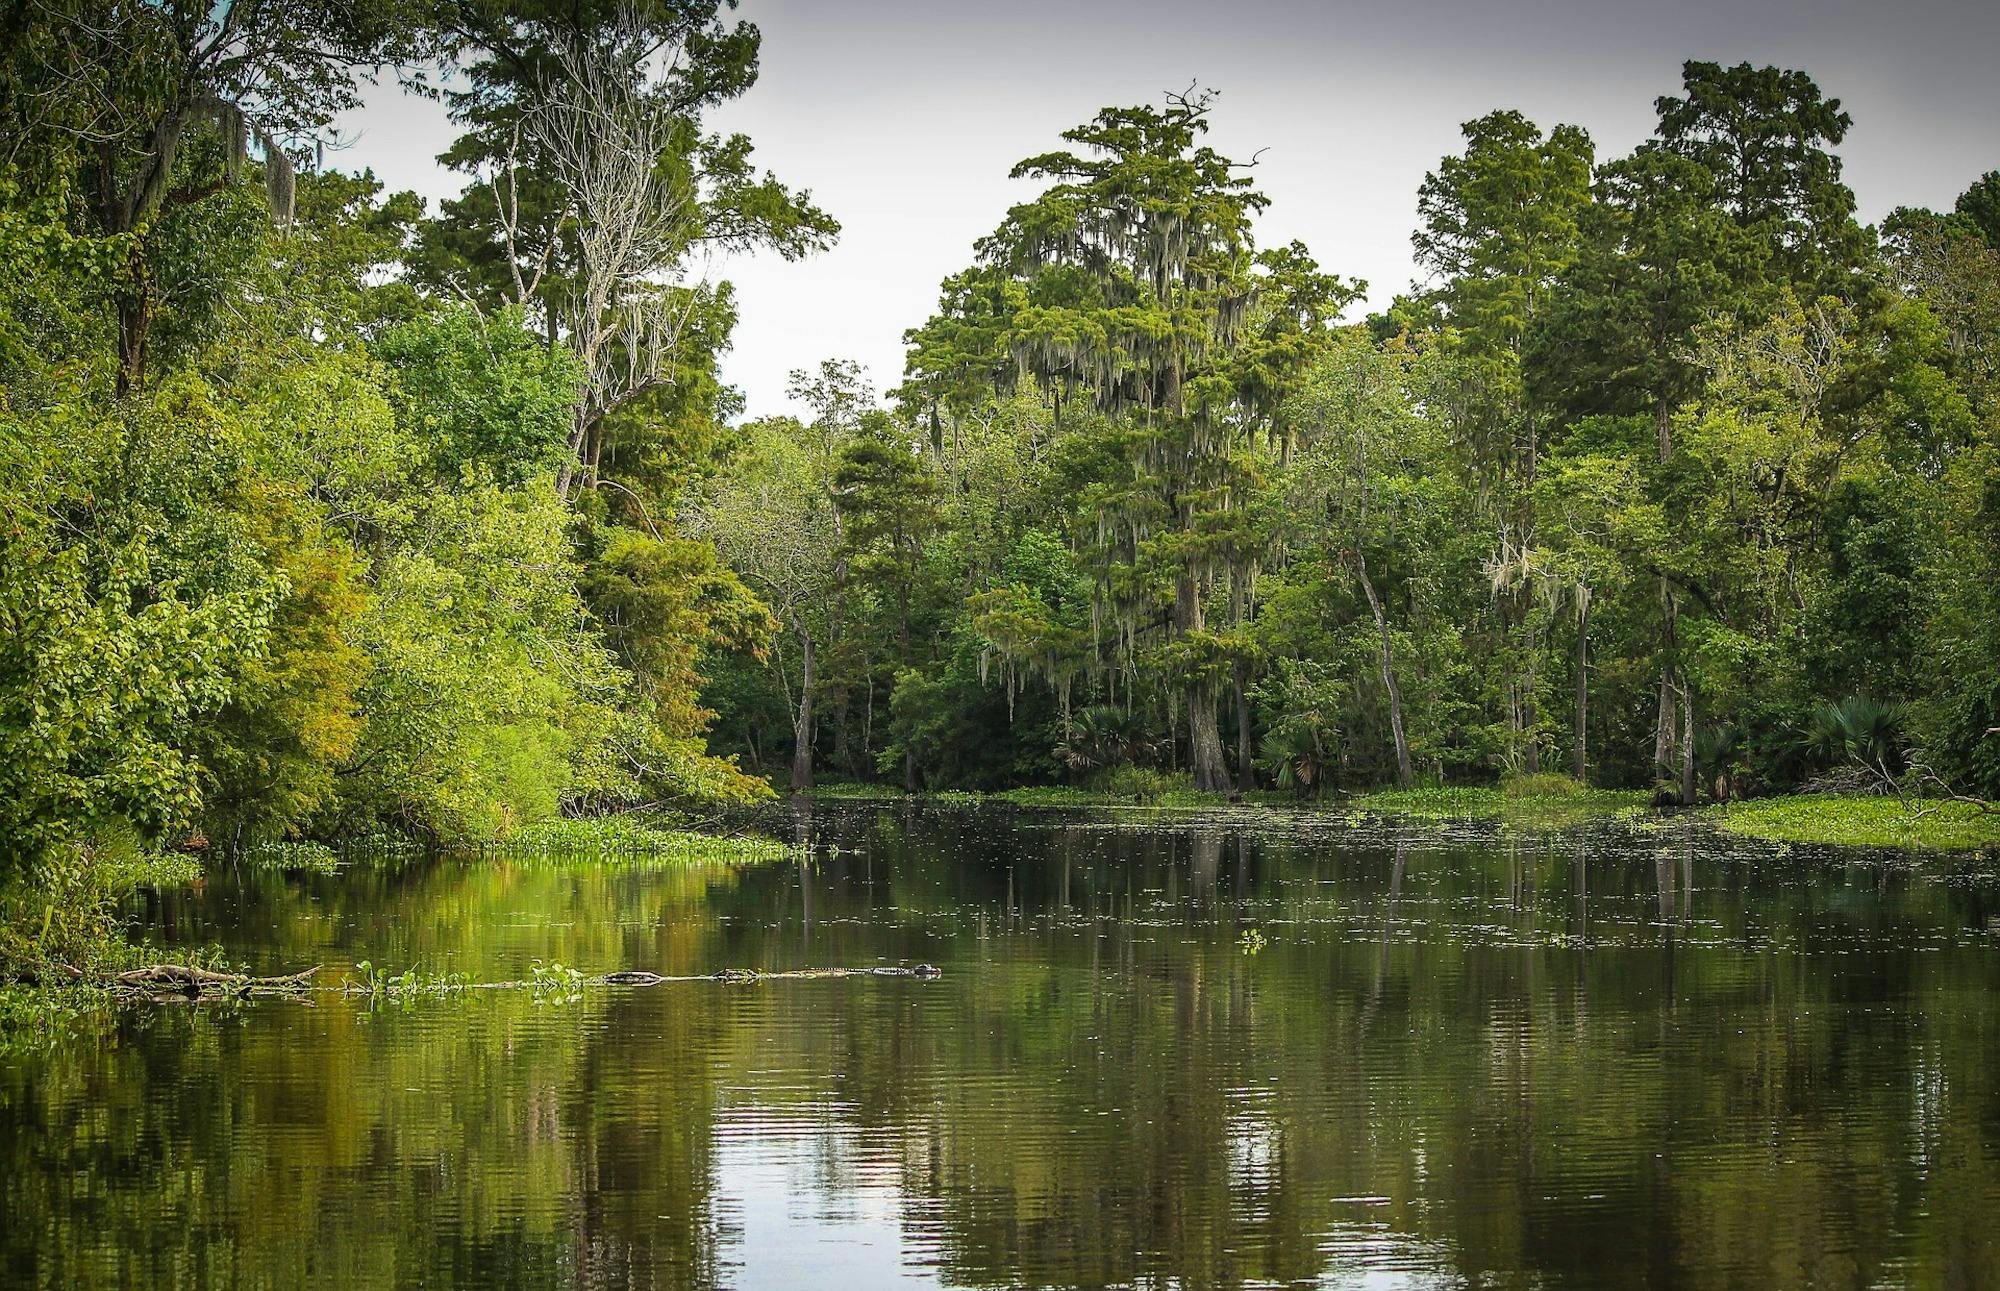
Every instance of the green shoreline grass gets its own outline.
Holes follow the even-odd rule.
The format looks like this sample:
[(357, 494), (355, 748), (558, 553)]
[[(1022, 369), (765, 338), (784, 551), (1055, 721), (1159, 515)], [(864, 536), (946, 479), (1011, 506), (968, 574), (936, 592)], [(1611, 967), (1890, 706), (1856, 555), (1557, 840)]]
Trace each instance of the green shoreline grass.
[[(1231, 795), (1176, 787), (1154, 794), (1135, 794), (1073, 786), (1028, 786), (992, 791), (950, 790), (907, 792), (892, 786), (838, 782), (814, 786), (803, 795), (813, 801), (905, 801), (939, 804), (1003, 803), (1017, 806), (1060, 808), (1146, 808), (1172, 810), (1196, 810), (1231, 806)], [(1252, 805), (1314, 805), (1287, 793), (1260, 792), (1244, 796), (1242, 802)], [(1325, 799), (1320, 805), (1331, 805), (1334, 799)]]
[(809, 799), (832, 801), (910, 801), (941, 804), (990, 802), (1032, 807), (1075, 808), (1144, 808), (1166, 810), (1205, 810), (1240, 805), (1345, 813), (1361, 810), (1431, 819), (1498, 817), (1567, 820), (1576, 817), (1629, 814), (1644, 810), (1650, 797), (1642, 791), (1595, 790), (1578, 786), (1562, 777), (1542, 776), (1516, 785), (1492, 787), (1431, 787), (1407, 790), (1380, 790), (1357, 795), (1335, 794), (1314, 798), (1281, 791), (1258, 791), (1233, 800), (1231, 795), (1176, 787), (1149, 797), (1074, 786), (1032, 786), (988, 792), (954, 791), (907, 793), (894, 787), (841, 783), (817, 786), (805, 794)]

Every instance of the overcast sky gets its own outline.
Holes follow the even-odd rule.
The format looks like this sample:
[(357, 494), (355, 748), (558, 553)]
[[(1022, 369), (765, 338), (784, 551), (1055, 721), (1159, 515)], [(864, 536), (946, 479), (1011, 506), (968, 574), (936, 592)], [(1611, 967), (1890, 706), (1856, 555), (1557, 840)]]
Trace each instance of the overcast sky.
[[(716, 127), (750, 134), (761, 162), (837, 216), (844, 230), (834, 251), (791, 265), (770, 256), (716, 264), (708, 272), (736, 282), (742, 319), (722, 367), (755, 415), (786, 410), (786, 373), (834, 357), (859, 359), (882, 389), (901, 378), (903, 332), (929, 315), (941, 279), (969, 262), (971, 244), (1030, 191), (1004, 178), (1014, 161), (1058, 145), (1057, 134), (1108, 104), (1150, 102), (1195, 80), (1219, 93), (1211, 141), (1232, 156), (1266, 150), (1256, 176), (1273, 203), (1259, 227), (1262, 244), (1303, 239), (1328, 270), (1368, 280), (1372, 307), (1409, 285), (1416, 190), (1426, 171), (1458, 146), (1460, 123), (1497, 108), (1517, 108), (1544, 127), (1567, 121), (1588, 128), (1602, 158), (1626, 152), (1651, 130), (1654, 97), (1677, 90), (1682, 59), (1769, 63), (1808, 70), (1856, 119), (1842, 153), (1865, 221), (1902, 204), (1945, 206), (1977, 176), (2000, 165), (2000, 4), (1839, 0), (1416, 0), (1398, 5), (1271, 0), (1210, 4), (1187, 0), (744, 0), (739, 12), (764, 32), (761, 82), (715, 118)], [(357, 141), (335, 164), (372, 167), (388, 184), (437, 197), (456, 185), (433, 161), (452, 135), (439, 109), (384, 88), (346, 125)]]

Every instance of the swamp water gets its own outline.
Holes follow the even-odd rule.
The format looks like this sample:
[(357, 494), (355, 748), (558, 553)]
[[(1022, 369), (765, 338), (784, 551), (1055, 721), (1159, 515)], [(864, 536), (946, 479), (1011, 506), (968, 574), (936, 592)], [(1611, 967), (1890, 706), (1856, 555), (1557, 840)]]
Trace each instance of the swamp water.
[(814, 840), (814, 861), (735, 869), (520, 861), (354, 863), (335, 875), (211, 874), (200, 890), (152, 896), (135, 912), (142, 935), (162, 946), (215, 944), (265, 974), (317, 964), (335, 981), (355, 963), (525, 980), (534, 962), (676, 974), (929, 962), (944, 975), (476, 991), (384, 1001), (330, 994), (229, 1005), (141, 1004), (85, 1014), (48, 1042), (0, 1055), (0, 1284), (59, 1287), (990, 1287), (2000, 1287), (2000, 883), (1990, 859), (1926, 863), (1728, 842), (1697, 826), (1593, 824), (1548, 833), (1260, 811), (1183, 815), (822, 802), (787, 823)]

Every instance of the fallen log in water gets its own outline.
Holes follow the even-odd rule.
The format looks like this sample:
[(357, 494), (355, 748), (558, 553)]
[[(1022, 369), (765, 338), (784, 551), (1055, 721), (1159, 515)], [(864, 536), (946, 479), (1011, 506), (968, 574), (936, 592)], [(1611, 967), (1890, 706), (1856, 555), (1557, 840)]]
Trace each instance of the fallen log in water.
[(175, 992), (191, 995), (205, 993), (244, 993), (255, 990), (289, 992), (311, 989), (313, 976), (319, 968), (315, 965), (295, 974), (267, 977), (218, 972), (193, 966), (177, 964), (153, 964), (119, 973), (112, 979), (111, 986), (146, 992)]
[[(191, 965), (159, 963), (126, 970), (98, 984), (113, 993), (133, 998), (171, 999), (178, 997), (193, 999), (264, 994), (297, 995), (315, 991), (368, 995), (400, 995), (476, 989), (544, 989), (552, 984), (539, 980), (472, 983), (460, 977), (446, 983), (414, 982), (404, 985), (390, 978), (381, 984), (360, 985), (350, 981), (325, 986), (314, 980), (318, 964), (294, 974), (264, 977), (215, 971)], [(927, 963), (913, 966), (833, 967), (765, 971), (745, 968), (726, 968), (710, 974), (669, 976), (642, 970), (618, 970), (590, 978), (576, 973), (566, 981), (552, 983), (571, 988), (588, 984), (618, 986), (649, 987), (668, 983), (705, 982), (738, 983), (856, 977), (889, 977), (928, 980), (942, 976), (941, 970)]]

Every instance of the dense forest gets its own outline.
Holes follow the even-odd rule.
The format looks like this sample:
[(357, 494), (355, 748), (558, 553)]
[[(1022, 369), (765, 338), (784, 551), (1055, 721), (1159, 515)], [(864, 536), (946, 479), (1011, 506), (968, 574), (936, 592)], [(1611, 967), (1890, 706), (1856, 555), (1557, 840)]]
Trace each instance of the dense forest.
[[(1420, 283), (1365, 319), (1336, 247), (1259, 246), (1257, 168), (1205, 144), (1213, 99), (1197, 89), (1099, 113), (1013, 168), (1022, 193), (910, 332), (902, 384), (880, 396), (839, 358), (794, 377), (795, 416), (748, 421), (716, 368), (736, 316), (729, 287), (691, 272), (713, 250), (808, 256), (838, 236), (836, 216), (757, 166), (749, 140), (704, 122), (756, 81), (759, 33), (716, 0), (607, 4), (297, 0), (259, 4), (7, 4), (0, 60), (0, 880), (79, 891), (100, 856), (397, 830), (440, 841), (501, 837), (527, 821), (643, 806), (742, 803), (829, 777), (927, 789), (1049, 784), (1289, 791), (1556, 774), (1687, 803), (1825, 784), (2000, 795), (2000, 172), (1972, 181), (1951, 212), (1904, 208), (1866, 228), (1836, 156), (1850, 117), (1804, 72), (1689, 62), (1651, 137), (1626, 156), (1600, 158), (1586, 129), (1498, 111), (1472, 122), (1414, 195)], [(322, 149), (370, 76), (442, 97), (461, 133), (443, 159), (466, 183), (433, 210)]]
[(1976, 181), (1949, 213), (1899, 208), (1880, 230), (1860, 225), (1835, 152), (1851, 119), (1801, 72), (1689, 62), (1682, 95), (1659, 99), (1657, 133), (1627, 157), (1599, 160), (1586, 130), (1498, 111), (1464, 125), (1464, 150), (1440, 160), (1417, 194), (1416, 255), (1428, 278), (1365, 321), (1343, 321), (1364, 292), (1298, 244), (1257, 248), (1255, 171), (1204, 146), (1211, 97), (1193, 92), (1099, 114), (1011, 172), (1041, 190), (1006, 213), (909, 341), (905, 379), (882, 408), (851, 367), (829, 362), (794, 388), (814, 416), (745, 426), (725, 467), (682, 501), (682, 513), (781, 622), (766, 659), (715, 657), (706, 669), (713, 746), (804, 786), (818, 770), (910, 788), (1077, 781), (1127, 789), (1166, 767), (1217, 793), (1568, 774), (1579, 782), (1652, 788), (1677, 803), (1818, 786), (2000, 790), (2000, 446), (1994, 380), (2000, 301), (2000, 172)]

